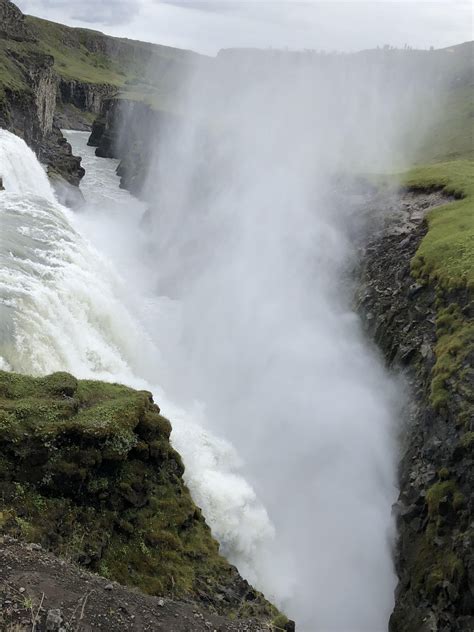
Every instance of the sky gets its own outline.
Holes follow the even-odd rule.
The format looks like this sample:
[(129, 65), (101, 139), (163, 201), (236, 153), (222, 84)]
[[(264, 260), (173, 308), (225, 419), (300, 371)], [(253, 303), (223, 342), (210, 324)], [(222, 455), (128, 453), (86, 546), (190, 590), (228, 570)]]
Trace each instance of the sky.
[(257, 0), (237, 2), (230, 0), (13, 0), (26, 13), (74, 26), (93, 28), (116, 36), (127, 37), (181, 48), (185, 48), (212, 55), (222, 48), (235, 47), (252, 47), (354, 51), (388, 44), (399, 47), (409, 44), (415, 48), (440, 48), (473, 39), (473, 12), (470, 0), (406, 1), (390, 0), (366, 2), (356, 0), (336, 1), (301, 1), (297, 0), (277, 1)]

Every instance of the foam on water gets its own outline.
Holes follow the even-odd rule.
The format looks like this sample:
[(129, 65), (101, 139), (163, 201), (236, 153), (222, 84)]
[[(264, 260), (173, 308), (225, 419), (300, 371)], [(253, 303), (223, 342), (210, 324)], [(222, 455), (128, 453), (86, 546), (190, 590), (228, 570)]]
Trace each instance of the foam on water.
[[(77, 217), (57, 202), (44, 171), (33, 153), (22, 140), (0, 129), (0, 172), (3, 176), (6, 189), (0, 196), (0, 369), (40, 375), (60, 370), (69, 371), (78, 377), (118, 382), (153, 392), (163, 411), (173, 422), (172, 442), (183, 457), (186, 467), (186, 481), (224, 550), (249, 578), (256, 579), (255, 562), (265, 542), (273, 537), (273, 528), (255, 493), (239, 472), (242, 464), (231, 444), (206, 431), (202, 407), (196, 404), (185, 410), (169, 400), (160, 384), (160, 377), (163, 373), (159, 351), (134, 313), (133, 299), (109, 261), (79, 232), (86, 227), (92, 232), (94, 214), (107, 206), (122, 213), (125, 208), (139, 215), (144, 209), (126, 193), (118, 190), (112, 163), (92, 189), (101, 185), (103, 196)], [(114, 241), (119, 250), (122, 242)], [(112, 222), (106, 225), (113, 230)]]

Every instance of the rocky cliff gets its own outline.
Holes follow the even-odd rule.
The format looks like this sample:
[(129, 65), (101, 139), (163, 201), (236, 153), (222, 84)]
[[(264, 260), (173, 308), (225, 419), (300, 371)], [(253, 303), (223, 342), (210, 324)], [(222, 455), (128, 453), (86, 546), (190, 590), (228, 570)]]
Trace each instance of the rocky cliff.
[[(395, 559), (399, 582), (396, 593), (395, 608), (390, 620), (390, 632), (467, 632), (474, 629), (474, 476), (473, 459), (474, 455), (473, 344), (474, 339), (472, 286), (468, 279), (472, 275), (473, 255), (463, 218), (462, 205), (470, 205), (472, 218), (472, 203), (465, 200), (456, 213), (456, 205), (445, 206), (454, 195), (465, 195), (468, 191), (439, 184), (440, 192), (430, 192), (433, 186), (417, 174), (401, 201), (388, 208), (389, 226), (374, 235), (364, 254), (363, 281), (359, 295), (359, 307), (368, 332), (383, 351), (389, 366), (402, 371), (405, 381), (407, 405), (404, 425), (400, 430), (399, 498), (394, 508), (398, 534)], [(464, 247), (468, 264), (464, 273), (455, 273), (450, 286), (436, 274), (433, 262), (426, 268), (427, 258), (420, 263), (420, 257), (436, 230), (428, 225), (437, 219), (444, 224), (454, 218), (453, 233), (444, 234), (444, 253), (440, 251), (441, 258), (448, 257), (450, 248), (455, 241), (460, 260)], [(434, 168), (434, 181), (442, 182), (448, 167)]]
[(104, 101), (99, 117), (94, 122), (88, 144), (97, 147), (96, 156), (121, 159), (117, 172), (121, 179), (121, 187), (127, 189), (135, 195), (140, 197), (147, 175), (149, 166), (153, 156), (160, 129), (166, 129), (168, 134), (176, 126), (180, 124), (179, 116), (170, 112), (157, 109), (148, 104), (139, 101), (129, 100), (125, 96), (114, 98)]
[(90, 129), (93, 121), (101, 112), (104, 101), (121, 92), (131, 93), (134, 99), (150, 92), (158, 92), (164, 100), (171, 98), (177, 82), (200, 57), (196, 53), (130, 40), (110, 37), (95, 31), (72, 28), (25, 15), (9, 0), (0, 0), (0, 125), (25, 139), (52, 174), (77, 185), (84, 173), (80, 165), (80, 158), (72, 156), (70, 145), (62, 138), (61, 128)]
[(35, 41), (20, 11), (13, 3), (6, 0), (3, 0), (0, 4), (0, 37), (10, 39), (17, 41)]
[(182, 478), (184, 469), (181, 459), (171, 446), (169, 439), (171, 428), (148, 392), (138, 392), (123, 386), (90, 381), (78, 381), (69, 374), (59, 373), (43, 378), (33, 378), (0, 371), (0, 533), (41, 547), (123, 585), (134, 586), (151, 595), (191, 601), (212, 614), (246, 620), (250, 631), (269, 624), (278, 616), (278, 611), (247, 583), (219, 553), (219, 548), (199, 509), (195, 506)]
[(0, 0), (0, 55), (0, 125), (23, 138), (34, 150), (42, 162), (48, 165), (50, 172), (59, 175), (72, 184), (77, 185), (84, 173), (80, 165), (80, 158), (74, 157), (70, 146), (65, 140), (59, 128), (54, 122), (57, 91), (57, 78), (53, 68), (54, 64), (53, 57), (40, 51), (37, 45), (37, 40), (19, 9), (8, 0)]

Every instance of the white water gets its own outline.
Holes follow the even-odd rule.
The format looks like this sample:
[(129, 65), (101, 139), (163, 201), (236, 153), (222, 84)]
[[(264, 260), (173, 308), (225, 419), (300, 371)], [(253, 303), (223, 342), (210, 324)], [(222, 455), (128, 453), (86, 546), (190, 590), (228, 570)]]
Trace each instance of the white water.
[[(83, 154), (87, 175), (82, 184), (87, 206), (75, 215), (55, 202), (45, 174), (23, 142), (0, 129), (0, 170), (7, 191), (0, 193), (0, 311), (1, 319), (0, 364), (13, 370), (38, 374), (65, 369), (80, 377), (111, 380), (150, 390), (173, 423), (173, 442), (184, 458), (187, 482), (227, 554), (249, 579), (284, 606), (306, 632), (381, 632), (386, 628), (394, 583), (390, 558), (390, 504), (393, 493), (392, 485), (390, 388), (375, 359), (364, 349), (355, 317), (341, 307), (333, 311), (330, 294), (322, 294), (327, 278), (314, 279), (320, 302), (309, 321), (299, 324), (291, 338), (278, 339), (292, 309), (278, 322), (274, 309), (238, 315), (252, 328), (253, 355), (239, 337), (229, 337), (227, 307), (211, 299), (225, 293), (228, 270), (221, 266), (222, 278), (180, 302), (157, 294), (149, 271), (150, 253), (144, 258), (149, 230), (140, 224), (145, 207), (117, 187), (113, 161), (96, 159), (83, 133), (68, 133), (76, 153)], [(235, 442), (246, 461), (245, 468), (271, 512), (277, 532), (252, 487), (240, 474), (243, 463), (228, 440)], [(291, 382), (282, 382), (277, 368), (280, 357), (295, 364)], [(273, 360), (258, 342), (266, 339), (269, 326), (276, 336)], [(328, 225), (324, 243), (337, 246), (338, 240)], [(236, 374), (226, 357), (241, 351), (245, 355), (235, 364)], [(211, 310), (202, 310), (202, 299), (210, 301)], [(194, 331), (196, 316), (204, 339)], [(253, 384), (259, 392), (240, 390)], [(181, 408), (171, 402), (169, 393), (181, 403)], [(320, 241), (322, 259), (329, 255)], [(340, 341), (327, 346), (326, 338)]]
[[(39, 375), (61, 370), (69, 371), (78, 377), (108, 380), (151, 390), (164, 413), (173, 420), (173, 443), (182, 455), (186, 465), (186, 481), (226, 552), (240, 563), (243, 572), (254, 578), (253, 565), (263, 542), (272, 537), (273, 530), (266, 512), (258, 502), (254, 492), (239, 472), (241, 461), (230, 444), (205, 430), (199, 405), (184, 411), (169, 401), (159, 384), (163, 368), (158, 350), (140, 322), (139, 291), (127, 288), (110, 263), (88, 240), (88, 236), (103, 244), (119, 261), (119, 268), (127, 270), (127, 259), (133, 251), (130, 247), (130, 233), (121, 228), (119, 238), (116, 223), (119, 214), (125, 222), (131, 217), (134, 231), (144, 208), (127, 193), (119, 190), (113, 161), (94, 159), (93, 150), (84, 148), (87, 135), (80, 133), (74, 135), (79, 147), (86, 152), (85, 166), (90, 168), (83, 187), (87, 203), (81, 214), (76, 215), (56, 202), (45, 173), (33, 153), (22, 140), (0, 129), (0, 172), (4, 177), (5, 190), (0, 197), (0, 368)], [(161, 306), (156, 302), (149, 302), (155, 314)]]
[[(348, 239), (351, 210), (318, 205), (313, 213), (302, 198), (300, 210), (294, 207), (301, 181), (278, 180), (261, 172), (234, 174), (235, 189), (224, 180), (216, 203), (201, 209), (188, 185), (194, 156), (202, 155), (201, 148), (180, 137), (177, 153), (163, 140), (171, 171), (151, 172), (151, 179), (163, 177), (158, 215), (141, 228), (134, 210), (127, 214), (104, 210), (100, 219), (87, 211), (76, 218), (101, 250), (113, 258), (135, 299), (135, 314), (162, 353), (161, 385), (180, 403), (201, 401), (202, 424), (231, 440), (245, 460), (245, 471), (270, 513), (276, 532), (273, 537), (267, 522), (241, 521), (226, 511), (243, 496), (238, 480), (202, 475), (202, 464), (194, 461), (200, 450), (188, 455), (186, 437), (177, 439), (186, 464), (193, 463), (195, 497), (201, 503), (199, 478), (221, 494), (216, 504), (205, 504), (205, 512), (216, 530), (235, 563), (269, 596), (274, 596), (298, 622), (298, 629), (308, 631), (383, 632), (392, 606), (394, 582), (390, 549), (391, 528), (390, 507), (393, 498), (392, 397), (395, 390), (360, 334), (358, 321), (341, 296), (341, 274), (353, 254)], [(78, 154), (86, 155), (92, 169), (96, 160), (82, 144), (80, 133), (68, 135)], [(126, 251), (117, 257), (114, 235), (125, 236)], [(83, 184), (85, 197), (97, 195), (86, 177)], [(182, 207), (172, 204), (176, 197), (185, 202)], [(292, 224), (288, 222), (287, 208), (292, 208)], [(169, 287), (176, 299), (165, 298)], [(250, 563), (247, 551), (255, 551)]]

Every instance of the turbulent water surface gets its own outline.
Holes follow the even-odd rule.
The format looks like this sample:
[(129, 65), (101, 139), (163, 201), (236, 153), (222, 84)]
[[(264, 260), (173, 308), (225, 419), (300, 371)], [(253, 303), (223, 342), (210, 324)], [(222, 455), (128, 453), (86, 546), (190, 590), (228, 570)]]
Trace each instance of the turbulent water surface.
[[(193, 224), (193, 217), (182, 218), (183, 242), (173, 240), (166, 218), (161, 220), (159, 238), (147, 207), (119, 188), (115, 161), (96, 158), (84, 132), (67, 132), (75, 153), (82, 156), (87, 173), (81, 185), (87, 204), (74, 213), (56, 202), (42, 167), (23, 141), (0, 129), (0, 168), (6, 190), (0, 194), (0, 365), (6, 369), (37, 374), (66, 369), (77, 376), (117, 381), (149, 390), (173, 423), (173, 442), (184, 458), (188, 484), (227, 554), (245, 575), (296, 618), (302, 630), (383, 632), (393, 601), (394, 576), (390, 556), (391, 518), (394, 473), (391, 433), (393, 387), (360, 334), (358, 321), (333, 287), (337, 283), (325, 261), (339, 271), (350, 251), (328, 216), (322, 215), (303, 239), (314, 249), (312, 285), (301, 282), (300, 271), (309, 261), (294, 256), (292, 268), (276, 254), (303, 236), (297, 231), (298, 213), (292, 229), (282, 217), (286, 207), (300, 202), (276, 191), (270, 207), (257, 218), (243, 211), (234, 231), (227, 232), (233, 217), (208, 214), (205, 228)], [(190, 230), (209, 250), (190, 249), (199, 255), (189, 270)], [(270, 256), (262, 266), (262, 242)], [(250, 210), (256, 202), (250, 196), (246, 201)], [(176, 291), (167, 292), (172, 277)], [(167, 243), (175, 247), (172, 260)], [(225, 239), (213, 241), (222, 230)]]
[[(253, 576), (253, 561), (263, 541), (272, 536), (272, 527), (265, 510), (257, 501), (255, 493), (238, 471), (242, 463), (229, 442), (206, 431), (201, 422), (202, 413), (198, 404), (186, 412), (172, 404), (163, 392), (159, 382), (164, 369), (160, 353), (140, 318), (158, 322), (169, 320), (169, 301), (144, 296), (139, 283), (131, 287), (126, 285), (128, 262), (133, 251), (130, 229), (137, 232), (137, 247), (140, 242), (138, 229), (143, 207), (126, 192), (119, 190), (114, 161), (95, 159), (92, 149), (86, 147), (87, 134), (71, 132), (71, 141), (84, 155), (89, 172), (83, 183), (86, 205), (76, 215), (56, 202), (45, 173), (32, 151), (18, 138), (0, 129), (0, 169), (4, 176), (5, 191), (0, 199), (0, 312), (1, 316), (0, 367), (38, 375), (65, 369), (79, 377), (109, 380), (151, 390), (165, 413), (173, 419), (173, 442), (186, 460), (186, 479), (197, 502), (203, 507), (216, 535), (230, 556), (239, 561), (243, 571)], [(106, 241), (109, 258), (100, 254), (91, 241), (99, 245)], [(115, 256), (118, 261), (115, 269), (111, 262)], [(117, 227), (118, 214), (124, 222)]]

